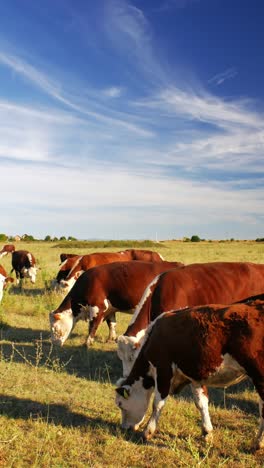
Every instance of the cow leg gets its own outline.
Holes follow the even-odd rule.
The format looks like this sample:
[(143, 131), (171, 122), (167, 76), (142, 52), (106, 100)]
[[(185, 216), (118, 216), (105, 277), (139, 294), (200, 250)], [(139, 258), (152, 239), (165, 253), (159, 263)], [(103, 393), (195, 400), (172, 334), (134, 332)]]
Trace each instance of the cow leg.
[(197, 407), (201, 414), (202, 420), (202, 433), (205, 438), (206, 442), (210, 440), (212, 434), (213, 428), (210, 418), (208, 404), (208, 392), (206, 387), (205, 386), (195, 385), (193, 384), (191, 385), (195, 403), (196, 407)]
[[(159, 419), (167, 398), (170, 392), (170, 386), (173, 373), (172, 371), (172, 367), (160, 367), (156, 368), (153, 366), (151, 366), (151, 374), (154, 385), (155, 381), (155, 390), (152, 409), (152, 413), (146, 428), (144, 432), (144, 439), (149, 440), (153, 435), (156, 429), (157, 425)], [(146, 381), (146, 385), (151, 386), (151, 380), (148, 384)]]
[(91, 346), (94, 341), (94, 338), (97, 330), (100, 324), (103, 322), (104, 318), (104, 311), (99, 311), (96, 317), (89, 321), (89, 332), (88, 337), (86, 343), (87, 348), (89, 348), (89, 346)]
[(260, 421), (259, 430), (257, 435), (256, 440), (253, 445), (254, 450), (258, 450), (259, 449), (264, 448), (264, 402), (262, 398), (260, 398), (259, 401), (259, 405)]
[(149, 420), (146, 428), (143, 435), (145, 440), (149, 440), (152, 437), (156, 430), (157, 424), (161, 414), (161, 412), (165, 404), (167, 398), (162, 398), (161, 395), (157, 389), (156, 388), (153, 403), (152, 412), (151, 416)]
[(107, 341), (115, 341), (116, 339), (116, 316), (115, 312), (114, 312), (110, 314), (106, 320), (109, 330), (109, 335)]
[(259, 407), (260, 421), (258, 433), (256, 438), (253, 443), (252, 448), (254, 451), (259, 449), (263, 449), (264, 447), (264, 377), (261, 376), (262, 372), (258, 369), (255, 373), (255, 374), (252, 378), (252, 380), (257, 391), (259, 395)]

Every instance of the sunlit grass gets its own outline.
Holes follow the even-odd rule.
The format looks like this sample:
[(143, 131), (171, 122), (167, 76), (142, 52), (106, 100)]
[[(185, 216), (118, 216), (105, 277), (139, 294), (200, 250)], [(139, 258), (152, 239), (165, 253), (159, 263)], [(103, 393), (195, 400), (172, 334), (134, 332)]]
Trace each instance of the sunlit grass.
[[(26, 248), (34, 253), (41, 268), (35, 285), (26, 282), (22, 291), (13, 285), (5, 292), (0, 308), (0, 393), (0, 466), (69, 467), (160, 467), (167, 466), (192, 467), (196, 466), (213, 467), (263, 467), (263, 452), (253, 455), (250, 451), (251, 441), (258, 428), (257, 395), (249, 381), (224, 391), (217, 389), (210, 392), (210, 412), (215, 431), (212, 445), (205, 445), (201, 437), (201, 420), (191, 396), (190, 389), (186, 389), (180, 396), (169, 398), (161, 417), (157, 433), (151, 442), (143, 444), (140, 434), (122, 431), (120, 427), (120, 414), (114, 403), (114, 384), (121, 373), (121, 364), (117, 357), (115, 343), (106, 343), (107, 328), (104, 323), (99, 330), (94, 346), (88, 352), (83, 345), (87, 332), (87, 323), (79, 322), (63, 348), (55, 350), (50, 344), (48, 314), (62, 302), (62, 295), (48, 290), (46, 286), (55, 276), (59, 268), (59, 255), (62, 251), (51, 243), (20, 244), (18, 248)], [(264, 262), (264, 244), (251, 242), (199, 243), (166, 242), (157, 244), (155, 250), (160, 251), (166, 260), (178, 260), (187, 263), (219, 260)], [(118, 313), (117, 334), (124, 332), (130, 319), (130, 315)], [(4, 257), (1, 261), (8, 272), (11, 268), (10, 257)], [(82, 247), (79, 253), (87, 253)]]

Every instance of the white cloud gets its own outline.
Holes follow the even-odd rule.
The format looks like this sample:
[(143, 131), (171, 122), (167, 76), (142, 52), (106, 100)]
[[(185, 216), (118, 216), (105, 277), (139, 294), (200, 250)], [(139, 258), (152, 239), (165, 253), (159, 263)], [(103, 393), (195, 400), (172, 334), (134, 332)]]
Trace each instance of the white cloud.
[(103, 94), (107, 97), (113, 98), (117, 98), (120, 97), (123, 92), (123, 89), (120, 87), (110, 87), (103, 90)]

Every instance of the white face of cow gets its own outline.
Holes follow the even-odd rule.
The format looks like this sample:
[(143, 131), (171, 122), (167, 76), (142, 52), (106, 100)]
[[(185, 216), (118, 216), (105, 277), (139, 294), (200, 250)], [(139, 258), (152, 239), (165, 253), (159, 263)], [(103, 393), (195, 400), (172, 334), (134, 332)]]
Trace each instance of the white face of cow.
[(116, 405), (120, 408), (122, 416), (122, 420), (121, 424), (124, 429), (132, 428), (136, 431), (142, 422), (149, 405), (150, 398), (154, 388), (146, 389), (143, 386), (143, 381), (142, 377), (131, 386), (125, 385), (120, 387), (116, 389)]
[(59, 313), (54, 312), (50, 312), (51, 339), (52, 343), (59, 346), (63, 346), (64, 343), (68, 337), (74, 326), (76, 322), (71, 309), (69, 309)]
[(31, 282), (32, 283), (34, 284), (36, 280), (37, 271), (37, 267), (34, 266), (33, 268), (33, 266), (29, 268), (24, 268), (23, 267), (22, 272), (24, 276), (24, 277), (29, 278)]
[(63, 292), (68, 293), (72, 288), (78, 278), (83, 272), (82, 270), (81, 272), (79, 272), (74, 276), (66, 280), (62, 280), (59, 282), (59, 286)]
[(123, 370), (123, 377), (127, 377), (129, 374), (132, 368), (140, 348), (145, 334), (145, 330), (143, 330), (135, 337), (122, 335), (118, 337), (117, 344), (118, 345), (117, 350), (117, 354), (122, 362)]

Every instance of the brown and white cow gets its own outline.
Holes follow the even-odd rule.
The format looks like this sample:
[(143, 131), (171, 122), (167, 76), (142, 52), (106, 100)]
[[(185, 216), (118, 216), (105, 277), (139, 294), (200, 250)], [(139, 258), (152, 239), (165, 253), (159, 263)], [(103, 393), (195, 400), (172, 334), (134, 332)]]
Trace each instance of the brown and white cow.
[(12, 244), (7, 244), (3, 246), (0, 252), (0, 258), (8, 254), (9, 252), (10, 254), (15, 251), (15, 246)]
[(14, 281), (13, 278), (9, 277), (6, 272), (6, 271), (2, 265), (0, 265), (0, 302), (1, 302), (3, 295), (3, 291), (6, 287), (8, 282), (12, 282), (11, 283)]
[(247, 377), (251, 379), (259, 396), (260, 424), (258, 434), (254, 443), (254, 449), (264, 448), (264, 301), (257, 301), (257, 303), (226, 305), (209, 305), (191, 308), (174, 312), (166, 312), (161, 315), (149, 326), (140, 351), (129, 375), (116, 390), (116, 403), (122, 413), (122, 427), (138, 429), (143, 420), (150, 402), (150, 398), (154, 391), (152, 414), (144, 431), (144, 439), (150, 439), (156, 430), (157, 423), (168, 396), (178, 392), (187, 384), (191, 384), (196, 405), (201, 413), (202, 421), (202, 433), (207, 439), (213, 429), (208, 410), (208, 395), (205, 385), (210, 387), (226, 387), (241, 381)]
[(211, 262), (213, 263), (195, 264), (188, 265), (177, 270), (173, 270), (163, 273), (156, 277), (146, 289), (127, 329), (125, 333), (118, 338), (118, 348), (117, 353), (123, 364), (123, 376), (127, 376), (135, 359), (135, 354), (144, 336), (146, 327), (159, 315), (163, 312), (176, 309), (210, 303), (216, 303), (231, 304), (252, 295), (259, 294), (264, 291), (264, 264), (260, 264), (236, 262)]
[(147, 284), (158, 274), (171, 268), (176, 268), (183, 265), (178, 262), (151, 262), (130, 261), (126, 262), (117, 262), (101, 265), (91, 268), (80, 276), (59, 307), (54, 311), (50, 313), (51, 335), (52, 341), (56, 344), (63, 345), (77, 321), (87, 319), (90, 321), (89, 334), (87, 341), (87, 346), (91, 345), (98, 327), (103, 320), (107, 320), (108, 325), (110, 329), (110, 338), (115, 340), (115, 315), (113, 315), (117, 310), (122, 311), (130, 311), (135, 308), (138, 303)]
[(23, 278), (29, 278), (32, 283), (35, 283), (36, 279), (37, 271), (36, 262), (35, 258), (32, 253), (26, 250), (20, 250), (12, 252), (12, 268), (11, 272), (15, 271), (16, 276), (17, 280), (17, 284), (22, 283)]
[[(65, 292), (69, 291), (79, 276), (85, 271), (95, 266), (115, 262), (130, 261), (134, 260), (153, 261), (152, 259), (158, 255), (159, 261), (162, 261), (160, 256), (154, 252), (143, 250), (131, 249), (119, 252), (99, 252), (80, 256), (67, 259), (65, 263), (61, 267), (58, 273), (56, 280), (59, 285)], [(155, 253), (155, 256), (151, 255)]]
[(62, 263), (69, 258), (76, 257), (74, 256), (79, 256), (79, 254), (65, 253), (61, 253), (60, 256), (60, 262)]

